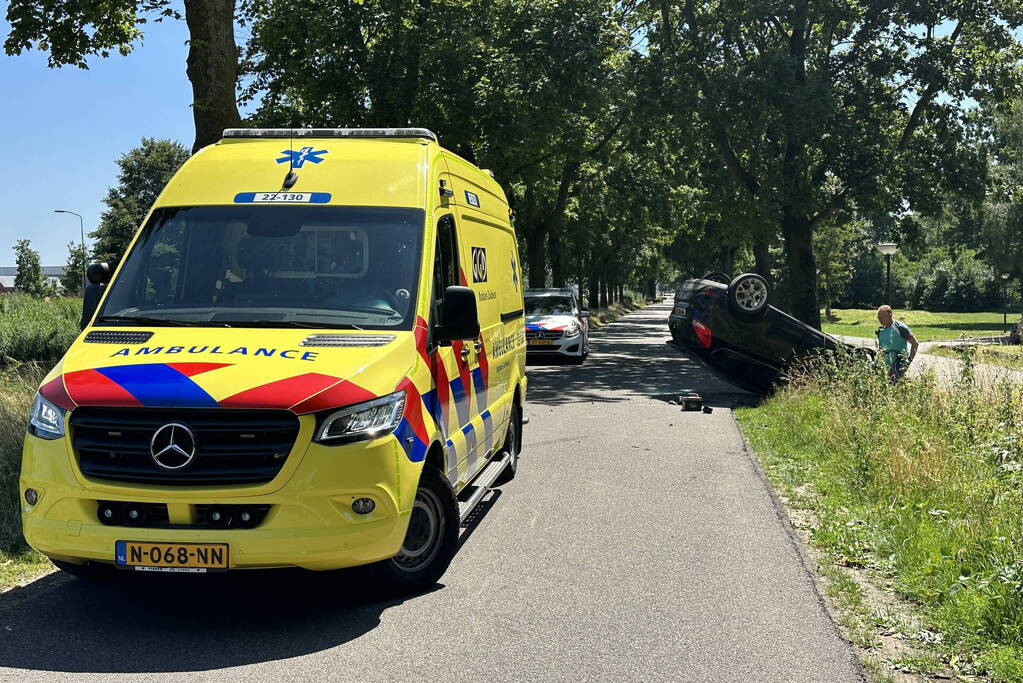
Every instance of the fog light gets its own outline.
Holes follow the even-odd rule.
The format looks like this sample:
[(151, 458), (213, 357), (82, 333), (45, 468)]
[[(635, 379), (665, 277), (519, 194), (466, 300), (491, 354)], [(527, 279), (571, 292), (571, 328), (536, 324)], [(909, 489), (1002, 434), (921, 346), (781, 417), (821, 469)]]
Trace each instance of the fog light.
[(358, 498), (353, 501), (352, 506), (353, 513), (362, 514), (367, 514), (371, 512), (375, 509), (375, 502), (369, 498)]
[(205, 516), (206, 521), (209, 526), (217, 528), (226, 528), (230, 523), (231, 518), (229, 512), (224, 506), (217, 505), (213, 505), (207, 508)]
[(256, 525), (256, 518), (255, 509), (250, 506), (241, 506), (237, 508), (235, 515), (235, 519), (238, 525), (243, 528), (250, 528)]
[(145, 508), (142, 504), (136, 503), (127, 503), (122, 510), (122, 515), (123, 523), (128, 526), (141, 526), (146, 521), (146, 513)]
[(120, 508), (119, 504), (108, 502), (104, 502), (99, 505), (97, 515), (102, 524), (109, 525), (114, 525), (118, 523), (120, 518)]
[(37, 504), (39, 499), (39, 494), (35, 489), (31, 488), (27, 488), (24, 493), (25, 500), (28, 504), (33, 506)]

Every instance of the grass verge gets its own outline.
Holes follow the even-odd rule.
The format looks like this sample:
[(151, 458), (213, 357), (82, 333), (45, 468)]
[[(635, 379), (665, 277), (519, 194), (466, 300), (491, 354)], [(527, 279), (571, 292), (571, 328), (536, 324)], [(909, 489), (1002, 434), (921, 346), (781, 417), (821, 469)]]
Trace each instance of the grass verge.
[(0, 297), (0, 364), (16, 361), (55, 361), (60, 358), (80, 332), (79, 324), (82, 308), (82, 300), (77, 298), (57, 298), (50, 300), (41, 300), (22, 294), (5, 294)]
[(46, 368), (39, 365), (26, 363), (7, 367), (0, 371), (0, 591), (30, 577), (43, 572), (51, 566), (45, 558), (26, 547), (21, 533), (20, 514), (20, 497), (18, 483), (25, 426), (30, 406), (38, 385), (46, 373)]
[[(953, 340), (962, 337), (977, 337), (998, 336), (1004, 334), (1003, 316), (1001, 312), (958, 313), (909, 310), (897, 310), (895, 317), (909, 326), (919, 341)], [(875, 310), (843, 309), (832, 309), (832, 318), (825, 318), (822, 311), (823, 330), (829, 334), (869, 338), (873, 337), (878, 325)], [(1019, 318), (1010, 314), (1008, 323), (1010, 327)]]
[[(810, 542), (819, 554), (822, 574), (839, 607), (851, 640), (868, 652), (880, 648), (874, 637), (896, 634), (913, 646), (898, 654), (883, 654), (881, 670), (959, 676), (981, 676), (998, 681), (1023, 681), (1023, 388), (1014, 385), (978, 386), (970, 362), (964, 363), (963, 374), (953, 386), (940, 386), (932, 375), (890, 386), (883, 376), (862, 366), (848, 366), (834, 359), (820, 361), (759, 407), (741, 410), (737, 413), (745, 435), (788, 505), (814, 521), (806, 527)], [(880, 585), (910, 611), (868, 609), (857, 592), (845, 585), (851, 577), (859, 587)]]
[(963, 359), (963, 354), (969, 355), (974, 362), (990, 364), (1017, 370), (1023, 370), (1023, 346), (993, 345), (959, 345), (955, 347), (939, 346), (929, 349), (929, 354), (952, 358), (959, 360)]

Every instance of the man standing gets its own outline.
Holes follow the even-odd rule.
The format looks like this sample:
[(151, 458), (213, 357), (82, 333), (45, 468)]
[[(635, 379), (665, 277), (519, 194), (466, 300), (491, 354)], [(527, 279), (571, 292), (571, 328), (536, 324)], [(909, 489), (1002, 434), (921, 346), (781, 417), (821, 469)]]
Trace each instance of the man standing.
[(892, 308), (886, 304), (877, 309), (877, 317), (881, 327), (876, 331), (878, 347), (882, 357), (889, 369), (889, 378), (894, 382), (902, 377), (917, 354), (919, 343), (908, 326), (901, 322), (894, 320)]

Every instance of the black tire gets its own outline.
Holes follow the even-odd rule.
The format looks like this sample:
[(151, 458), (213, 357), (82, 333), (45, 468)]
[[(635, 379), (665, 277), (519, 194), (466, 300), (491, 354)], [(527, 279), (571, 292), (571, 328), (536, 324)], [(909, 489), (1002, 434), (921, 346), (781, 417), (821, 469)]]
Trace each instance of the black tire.
[(586, 358), (586, 354), (581, 354), (578, 356), (571, 357), (571, 363), (575, 365), (580, 365), (584, 362)]
[(719, 272), (712, 272), (704, 275), (701, 279), (719, 282), (727, 285), (732, 279), (726, 274)]
[(388, 594), (405, 595), (419, 593), (435, 585), (447, 569), (457, 549), (459, 521), (458, 506), (454, 491), (446, 477), (435, 467), (426, 464), (421, 474), (407, 533), (402, 547), (395, 556), (370, 566), (373, 580)]
[(512, 457), (508, 465), (495, 481), (495, 485), (501, 485), (509, 482), (514, 479), (517, 473), (517, 466), (521, 449), (522, 424), (521, 417), (521, 407), (517, 404), (513, 404), (512, 412), (509, 421), (508, 431), (501, 452), (510, 452)]
[(62, 572), (83, 579), (90, 581), (104, 581), (113, 578), (118, 570), (111, 564), (99, 562), (87, 562), (83, 564), (75, 564), (51, 558), (51, 562)]
[(754, 320), (762, 318), (766, 313), (769, 306), (769, 286), (765, 278), (755, 273), (744, 273), (732, 280), (728, 287), (727, 296), (729, 308), (736, 317), (746, 320)]

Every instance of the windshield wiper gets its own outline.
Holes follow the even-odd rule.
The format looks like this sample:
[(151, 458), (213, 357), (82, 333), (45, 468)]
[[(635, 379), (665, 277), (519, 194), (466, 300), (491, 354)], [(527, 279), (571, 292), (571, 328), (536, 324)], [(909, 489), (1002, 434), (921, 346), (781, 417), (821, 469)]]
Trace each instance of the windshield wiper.
[(349, 329), (362, 330), (355, 325), (343, 324), (317, 323), (287, 320), (278, 321), (258, 320), (215, 320), (210, 323), (232, 327), (275, 328), (331, 329)]
[(96, 322), (124, 322), (142, 325), (165, 326), (194, 326), (200, 323), (169, 319), (140, 316), (100, 316), (96, 318)]

